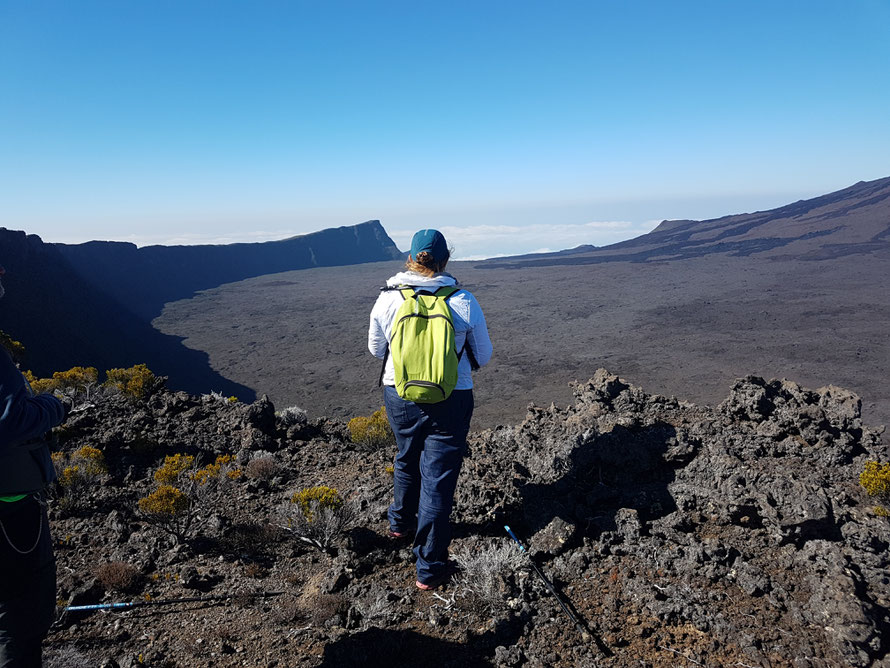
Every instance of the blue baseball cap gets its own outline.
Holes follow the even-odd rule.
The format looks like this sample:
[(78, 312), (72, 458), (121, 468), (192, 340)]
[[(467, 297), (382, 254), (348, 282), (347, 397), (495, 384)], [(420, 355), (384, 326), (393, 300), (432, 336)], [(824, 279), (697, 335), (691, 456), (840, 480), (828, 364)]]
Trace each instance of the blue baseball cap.
[(415, 261), (419, 253), (424, 252), (430, 253), (436, 262), (441, 262), (449, 258), (449, 253), (446, 241), (444, 237), (439, 231), (432, 229), (425, 229), (417, 231), (412, 240), (410, 254)]

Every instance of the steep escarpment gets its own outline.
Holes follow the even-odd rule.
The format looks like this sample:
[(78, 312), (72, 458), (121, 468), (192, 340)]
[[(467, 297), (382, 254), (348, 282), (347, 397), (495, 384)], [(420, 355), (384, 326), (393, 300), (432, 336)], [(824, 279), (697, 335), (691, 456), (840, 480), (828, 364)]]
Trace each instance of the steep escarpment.
[[(54, 506), (53, 529), (63, 539), (58, 550), (61, 597), (85, 604), (124, 598), (160, 600), (195, 595), (232, 596), (222, 602), (183, 604), (82, 617), (67, 615), (50, 638), (48, 655), (80, 656), (88, 665), (360, 665), (391, 665), (478, 666), (678, 665), (886, 665), (890, 645), (888, 602), (890, 525), (857, 482), (866, 461), (890, 458), (880, 430), (862, 424), (859, 397), (838, 387), (808, 390), (792, 382), (740, 378), (720, 406), (710, 408), (644, 392), (602, 369), (588, 382), (575, 384), (573, 406), (530, 407), (522, 424), (473, 433), (455, 501), (452, 554), (462, 570), (436, 594), (415, 590), (410, 546), (388, 539), (384, 514), (389, 501), (391, 448), (354, 445), (343, 422), (276, 410), (265, 398), (251, 405), (163, 390), (136, 402), (112, 394), (94, 398), (95, 406), (73, 417), (59, 434), (59, 448), (69, 453), (87, 443), (105, 452), (108, 480), (88, 490), (77, 512)], [(189, 537), (176, 545), (138, 512), (136, 502), (158, 484), (151, 475), (168, 454), (190, 454), (202, 466), (227, 455), (242, 474), (231, 476), (223, 496), (203, 506)], [(280, 513), (294, 492), (320, 484), (337, 488), (353, 514), (326, 552), (294, 538)], [(548, 574), (590, 634), (582, 635), (572, 626), (502, 530), (506, 522), (530, 543), (532, 558)], [(137, 573), (124, 596), (95, 570), (106, 562), (126, 563)]]
[(54, 244), (59, 252), (83, 279), (97, 289), (104, 291), (142, 318), (149, 320), (158, 315), (165, 303), (192, 296), (196, 291), (247, 278), (286, 271), (323, 266), (335, 266), (396, 259), (402, 255), (378, 221), (374, 220), (357, 225), (328, 229), (279, 241), (219, 245), (153, 246), (138, 248), (132, 243), (96, 241), (76, 245)]
[(0, 328), (24, 344), (27, 352), (22, 366), (41, 377), (76, 366), (95, 366), (102, 370), (146, 363), (157, 372), (176, 376), (175, 386), (189, 389), (210, 388), (252, 400), (256, 395), (250, 388), (225, 378), (209, 367), (207, 353), (184, 348), (179, 337), (162, 334), (103, 291), (97, 289), (76, 273), (54, 244), (46, 244), (37, 236), (0, 228), (0, 260), (7, 272), (3, 279), (6, 293), (0, 304)]
[(183, 347), (181, 337), (161, 334), (150, 323), (167, 301), (192, 296), (195, 291), (248, 277), (301, 268), (371, 262), (399, 257), (399, 251), (376, 220), (354, 226), (337, 228), (271, 243), (137, 248), (134, 244), (98, 241), (74, 245), (44, 243), (38, 236), (0, 228), (0, 261), (7, 270), (4, 282), (8, 289), (0, 308), (0, 328), (22, 342), (30, 354), (24, 365), (43, 377), (76, 365), (89, 365), (104, 369), (147, 363), (153, 370), (170, 377), (170, 386), (195, 392), (210, 389), (251, 401), (257, 395), (252, 388), (228, 379), (209, 366), (208, 353)]

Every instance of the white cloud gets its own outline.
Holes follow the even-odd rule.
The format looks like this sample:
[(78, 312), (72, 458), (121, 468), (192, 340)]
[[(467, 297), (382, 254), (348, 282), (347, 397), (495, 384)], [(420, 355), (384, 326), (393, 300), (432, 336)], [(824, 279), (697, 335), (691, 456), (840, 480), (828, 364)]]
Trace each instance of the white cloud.
[[(577, 224), (559, 224), (497, 225), (487, 224), (460, 226), (448, 225), (438, 227), (455, 249), (455, 260), (475, 260), (521, 254), (554, 252), (587, 244), (601, 246), (636, 237), (652, 230), (658, 223), (652, 220), (642, 224), (623, 221), (594, 221)], [(408, 249), (415, 229), (389, 229), (390, 236), (401, 249)]]
[(303, 233), (292, 230), (256, 231), (245, 230), (234, 233), (209, 232), (205, 233), (187, 233), (176, 235), (165, 234), (145, 235), (125, 235), (121, 240), (133, 243), (140, 247), (150, 245), (193, 245), (247, 243), (253, 243), (285, 239)]

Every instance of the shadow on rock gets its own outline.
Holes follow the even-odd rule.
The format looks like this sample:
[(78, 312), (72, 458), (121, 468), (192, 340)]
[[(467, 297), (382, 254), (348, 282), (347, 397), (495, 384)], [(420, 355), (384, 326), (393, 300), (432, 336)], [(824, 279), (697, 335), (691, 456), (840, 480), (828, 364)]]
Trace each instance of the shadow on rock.
[(343, 637), (325, 648), (321, 667), (363, 666), (367, 667), (422, 666), (426, 668), (456, 668), (492, 665), (490, 661), (468, 643), (452, 642), (423, 635), (412, 631), (372, 628), (365, 631)]
[(614, 531), (628, 541), (638, 537), (648, 521), (654, 520), (674, 511), (677, 507), (667, 488), (674, 478), (674, 470), (665, 459), (670, 447), (676, 444), (676, 431), (671, 425), (659, 422), (642, 427), (614, 425), (610, 431), (581, 440), (565, 459), (556, 461), (554, 469), (563, 471), (562, 476), (552, 482), (524, 484), (520, 481), (532, 472), (520, 464), (515, 465), (518, 487), (522, 500), (522, 527), (533, 539), (532, 550), (556, 554), (575, 545), (584, 534), (595, 538), (605, 531)]

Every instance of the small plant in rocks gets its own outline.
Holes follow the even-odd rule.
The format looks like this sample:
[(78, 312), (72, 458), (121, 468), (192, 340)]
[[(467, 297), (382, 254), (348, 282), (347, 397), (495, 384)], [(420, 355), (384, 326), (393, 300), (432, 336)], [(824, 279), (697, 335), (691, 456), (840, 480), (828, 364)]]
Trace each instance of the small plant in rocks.
[(86, 445), (68, 455), (60, 452), (52, 453), (52, 459), (62, 492), (59, 502), (61, 508), (70, 511), (75, 511), (83, 508), (88, 502), (88, 492), (100, 485), (107, 475), (108, 471), (102, 451), (96, 448)]
[(142, 575), (138, 568), (126, 562), (120, 561), (113, 561), (102, 564), (96, 568), (95, 575), (98, 582), (108, 591), (123, 593), (133, 592), (138, 586), (142, 578)]
[(351, 419), (347, 426), (351, 441), (355, 444), (371, 448), (380, 448), (395, 443), (395, 438), (387, 418), (385, 407), (381, 407), (369, 417), (361, 416)]
[(317, 547), (323, 551), (330, 551), (336, 541), (351, 524), (354, 514), (352, 506), (344, 501), (336, 489), (325, 486), (319, 486), (302, 490), (293, 494), (289, 502), (283, 506), (282, 512), (285, 523), (282, 527), (301, 540)]
[(145, 497), (138, 499), (138, 505), (139, 509), (147, 521), (159, 527), (173, 536), (179, 541), (183, 540), (189, 532), (194, 516), (192, 502), (188, 495), (178, 488), (171, 485), (162, 484), (154, 491)]
[(279, 473), (281, 467), (278, 461), (274, 456), (267, 454), (262, 454), (258, 456), (255, 456), (249, 461), (244, 470), (247, 477), (255, 480), (264, 481), (269, 481)]
[(457, 597), (463, 606), (487, 613), (506, 608), (509, 590), (508, 577), (523, 568), (525, 564), (521, 553), (512, 545), (505, 541), (489, 541), (462, 546), (454, 550), (452, 555), (460, 569), (454, 580)]
[(303, 409), (296, 406), (292, 406), (280, 410), (275, 413), (277, 419), (285, 428), (300, 425), (306, 424), (308, 419), (306, 413)]
[(137, 400), (146, 398), (161, 385), (161, 380), (144, 364), (138, 364), (128, 368), (116, 368), (105, 371), (107, 378), (104, 385), (117, 390), (129, 398)]
[(880, 502), (874, 509), (875, 514), (884, 517), (890, 516), (890, 512), (884, 504), (890, 505), (890, 463), (881, 464), (876, 461), (867, 461), (863, 471), (859, 477), (859, 483), (866, 491), (869, 496), (874, 498)]
[(231, 482), (241, 477), (242, 469), (234, 467), (232, 455), (219, 455), (213, 463), (200, 468), (196, 465), (194, 456), (179, 453), (166, 456), (164, 462), (153, 475), (159, 485), (153, 492), (137, 501), (139, 509), (146, 520), (169, 533), (178, 541), (184, 540), (188, 535), (195, 521), (209, 517), (213, 508), (218, 507)]

